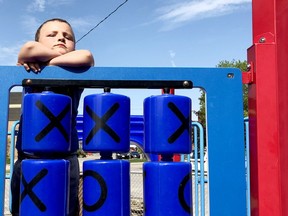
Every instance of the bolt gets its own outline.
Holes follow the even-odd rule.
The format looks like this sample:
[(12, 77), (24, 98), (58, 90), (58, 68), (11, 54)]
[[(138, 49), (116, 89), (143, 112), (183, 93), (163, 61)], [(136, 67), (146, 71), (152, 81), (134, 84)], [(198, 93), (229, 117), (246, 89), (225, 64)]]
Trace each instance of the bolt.
[(228, 73), (227, 76), (229, 79), (233, 78), (234, 77), (234, 73)]
[(247, 64), (247, 71), (250, 71), (251, 69), (251, 64)]
[(164, 88), (163, 90), (165, 94), (170, 94), (170, 88)]
[(266, 38), (265, 37), (261, 37), (259, 40), (259, 43), (265, 43), (266, 42)]
[(183, 83), (183, 87), (189, 87), (190, 86), (188, 81), (184, 81)]
[(111, 92), (111, 88), (109, 87), (104, 87), (104, 92), (106, 93), (110, 93)]
[(31, 79), (27, 79), (29, 80), (26, 80), (26, 84), (28, 85), (32, 84), (32, 80)]

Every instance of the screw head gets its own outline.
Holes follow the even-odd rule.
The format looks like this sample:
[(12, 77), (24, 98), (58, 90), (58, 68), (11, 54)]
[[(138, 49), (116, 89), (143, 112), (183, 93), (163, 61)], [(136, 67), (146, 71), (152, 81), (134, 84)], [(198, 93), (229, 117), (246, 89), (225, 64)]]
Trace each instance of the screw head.
[(266, 42), (266, 38), (265, 37), (261, 37), (259, 40), (259, 43), (265, 43)]
[(27, 86), (28, 85), (32, 84), (32, 80), (31, 79), (27, 79), (26, 82)]
[(229, 79), (233, 78), (234, 77), (234, 73), (228, 73), (227, 76)]
[(183, 87), (189, 87), (189, 82), (188, 81), (184, 81), (183, 83)]
[(247, 71), (250, 71), (251, 69), (251, 64), (247, 64)]

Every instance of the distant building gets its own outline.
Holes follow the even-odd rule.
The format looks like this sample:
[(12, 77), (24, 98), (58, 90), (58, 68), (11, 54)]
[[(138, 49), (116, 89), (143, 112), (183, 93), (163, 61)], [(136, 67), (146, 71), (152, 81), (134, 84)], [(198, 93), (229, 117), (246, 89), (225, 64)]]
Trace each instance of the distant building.
[(8, 120), (9, 122), (19, 120), (21, 111), (22, 96), (22, 92), (10, 92), (9, 101), (9, 115)]

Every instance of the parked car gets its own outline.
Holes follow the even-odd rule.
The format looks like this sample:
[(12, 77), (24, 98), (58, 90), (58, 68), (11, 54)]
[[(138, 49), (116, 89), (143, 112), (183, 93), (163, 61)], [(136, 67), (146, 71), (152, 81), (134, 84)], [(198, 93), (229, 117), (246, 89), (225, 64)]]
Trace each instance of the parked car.
[(117, 153), (116, 156), (117, 159), (130, 159), (130, 153)]
[(136, 151), (132, 151), (134, 152), (130, 152), (130, 157), (132, 158), (136, 158), (140, 159), (140, 154)]

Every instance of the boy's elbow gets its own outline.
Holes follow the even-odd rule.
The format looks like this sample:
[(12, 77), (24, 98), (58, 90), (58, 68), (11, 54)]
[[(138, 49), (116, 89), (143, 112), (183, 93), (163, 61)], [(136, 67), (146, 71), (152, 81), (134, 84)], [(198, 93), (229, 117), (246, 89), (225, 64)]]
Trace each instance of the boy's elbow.
[(85, 61), (87, 64), (87, 66), (94, 66), (94, 59), (93, 55), (90, 51), (86, 50), (84, 51), (85, 53)]
[(28, 59), (31, 52), (35, 46), (35, 42), (33, 41), (29, 41), (27, 42), (22, 46), (18, 55), (18, 62), (22, 62), (21, 63), (27, 60)]
[(34, 48), (36, 43), (35, 41), (29, 41), (25, 43), (22, 48), (25, 49), (30, 50)]

